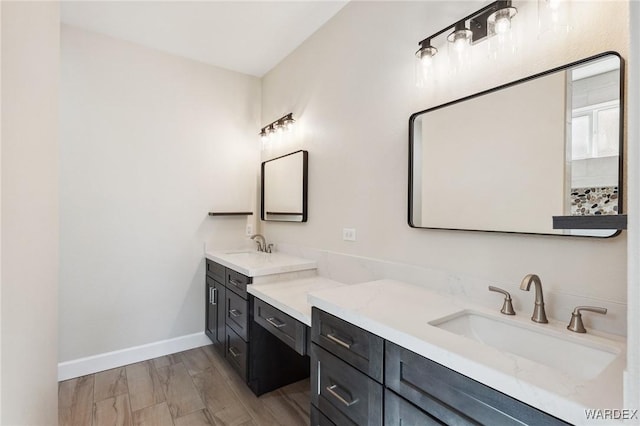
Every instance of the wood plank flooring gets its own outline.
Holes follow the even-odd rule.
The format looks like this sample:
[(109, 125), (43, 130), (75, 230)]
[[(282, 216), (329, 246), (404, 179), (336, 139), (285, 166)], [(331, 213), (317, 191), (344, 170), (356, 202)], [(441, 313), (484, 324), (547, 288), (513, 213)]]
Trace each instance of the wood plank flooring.
[(65, 381), (59, 383), (59, 426), (256, 426), (269, 425), (300, 426), (309, 424), (310, 384), (308, 379), (290, 385), (259, 397), (255, 396), (219, 354), (210, 346), (198, 348)]

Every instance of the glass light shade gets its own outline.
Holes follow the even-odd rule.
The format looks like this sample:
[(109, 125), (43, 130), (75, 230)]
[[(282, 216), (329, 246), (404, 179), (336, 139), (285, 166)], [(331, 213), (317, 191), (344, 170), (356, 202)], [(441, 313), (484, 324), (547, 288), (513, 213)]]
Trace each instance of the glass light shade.
[(450, 64), (450, 66), (454, 73), (461, 72), (466, 66), (470, 54), (472, 37), (472, 32), (461, 24), (461, 26), (457, 25), (455, 30), (447, 37), (448, 42), (448, 53)]
[(419, 87), (425, 87), (429, 82), (432, 77), (432, 70), (434, 61), (434, 57), (438, 51), (435, 47), (427, 44), (426, 46), (422, 46), (415, 54), (416, 60), (416, 85)]
[(461, 51), (467, 49), (468, 46), (470, 46), (472, 37), (472, 33), (469, 29), (465, 28), (459, 28), (461, 29), (456, 29), (446, 38), (454, 47), (455, 51)]
[(295, 120), (293, 119), (291, 114), (290, 114), (286, 116), (284, 120), (284, 130), (290, 130), (295, 122)]
[(542, 35), (548, 32), (555, 33), (568, 33), (571, 29), (569, 22), (571, 7), (571, 2), (568, 0), (538, 0), (538, 23), (539, 35)]
[(489, 38), (488, 47), (489, 57), (493, 59), (497, 59), (507, 54), (515, 52), (517, 44), (514, 39), (514, 35), (511, 27), (512, 19), (517, 13), (517, 9), (513, 7), (504, 7), (491, 14), (487, 19), (487, 25)]
[(498, 9), (487, 18), (488, 33), (498, 35), (508, 33), (511, 29), (511, 21), (513, 17), (517, 14), (517, 9), (514, 7), (503, 7), (505, 8)]
[(262, 142), (266, 142), (268, 140), (268, 136), (267, 132), (263, 129), (260, 133), (261, 140)]

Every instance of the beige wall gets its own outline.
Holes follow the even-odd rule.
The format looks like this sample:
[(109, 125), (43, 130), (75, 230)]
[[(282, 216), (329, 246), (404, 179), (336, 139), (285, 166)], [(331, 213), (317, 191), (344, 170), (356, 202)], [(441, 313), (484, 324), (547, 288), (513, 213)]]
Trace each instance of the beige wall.
[(57, 418), (57, 360), (58, 332), (57, 328), (58, 252), (58, 97), (59, 71), (59, 14), (57, 2), (2, 2), (2, 99), (1, 206), (2, 252), (1, 263), (2, 285), (1, 353), (2, 371), (2, 415), (0, 423), (4, 425), (43, 425), (55, 423)]
[(255, 129), (259, 128), (260, 82), (257, 78), (225, 70), (86, 31), (63, 25), (61, 42), (60, 139), (60, 345), (60, 362), (202, 332), (204, 324), (203, 285), (204, 269), (203, 242), (218, 248), (236, 247), (243, 239), (247, 217), (207, 217), (207, 211), (246, 211), (254, 208), (257, 168), (242, 166), (258, 163)]
[[(520, 10), (513, 28), (520, 28), (519, 55), (499, 63), (490, 61), (479, 47), (466, 73), (454, 77), (442, 72), (437, 86), (419, 90), (414, 83), (414, 53), (420, 40), (478, 8), (477, 2), (352, 2), (268, 74), (263, 81), (263, 123), (292, 110), (298, 125), (297, 133), (278, 147), (279, 153), (303, 148), (309, 150), (309, 223), (302, 224), (262, 223), (263, 229), (269, 240), (413, 264), (504, 283), (517, 283), (527, 273), (535, 272), (541, 276), (546, 289), (626, 303), (626, 234), (607, 240), (546, 236), (534, 236), (412, 229), (407, 226), (407, 186), (408, 118), (412, 113), (607, 50), (618, 50), (625, 56), (628, 48), (628, 5), (623, 2), (575, 2), (574, 19), (575, 30), (567, 36), (550, 36), (538, 39), (536, 35), (536, 2), (518, 3)], [(342, 241), (342, 227), (356, 228), (358, 242)], [(273, 149), (263, 151), (263, 158), (274, 155)]]

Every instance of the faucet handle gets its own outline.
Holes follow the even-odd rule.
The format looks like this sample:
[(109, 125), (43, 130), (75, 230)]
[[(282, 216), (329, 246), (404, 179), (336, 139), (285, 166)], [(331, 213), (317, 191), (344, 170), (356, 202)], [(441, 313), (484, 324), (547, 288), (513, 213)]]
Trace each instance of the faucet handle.
[(275, 244), (272, 243), (268, 244), (265, 251), (267, 252), (265, 253), (272, 253), (272, 248), (273, 250), (274, 245)]
[(512, 299), (509, 292), (500, 288), (493, 286), (488, 286), (489, 291), (497, 292), (502, 294), (505, 296), (502, 308), (500, 312), (506, 315), (514, 315), (516, 314), (512, 304)]
[(567, 329), (573, 332), (582, 333), (587, 333), (583, 323), (582, 318), (581, 311), (589, 311), (598, 313), (602, 314), (606, 314), (607, 310), (606, 308), (590, 306), (579, 306), (574, 309), (569, 325), (568, 324)]

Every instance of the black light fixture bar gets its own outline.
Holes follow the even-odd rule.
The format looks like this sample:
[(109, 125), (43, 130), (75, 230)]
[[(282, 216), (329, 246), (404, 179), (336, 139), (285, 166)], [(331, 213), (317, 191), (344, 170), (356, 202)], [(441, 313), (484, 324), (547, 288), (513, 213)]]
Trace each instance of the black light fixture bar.
[(274, 132), (279, 129), (286, 129), (290, 127), (295, 121), (293, 117), (292, 113), (289, 113), (261, 128), (259, 135), (262, 137), (268, 137), (268, 135)]
[(486, 6), (445, 28), (420, 41), (419, 43), (420, 47), (424, 47), (430, 45), (431, 40), (454, 28), (460, 24), (466, 26), (466, 23), (469, 22), (469, 28), (472, 32), (472, 45), (483, 40), (488, 36), (487, 20), (490, 15), (498, 10), (505, 8), (512, 7), (512, 0), (498, 0)]

